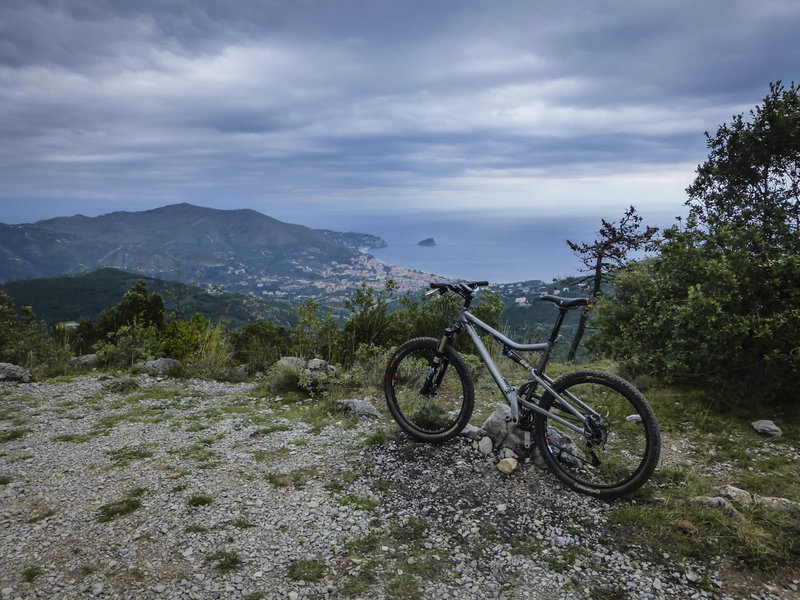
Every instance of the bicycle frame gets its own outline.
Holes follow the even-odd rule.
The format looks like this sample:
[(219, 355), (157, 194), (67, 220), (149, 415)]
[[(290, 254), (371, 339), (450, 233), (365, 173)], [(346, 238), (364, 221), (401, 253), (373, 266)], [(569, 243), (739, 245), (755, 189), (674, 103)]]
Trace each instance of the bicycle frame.
[[(600, 415), (572, 394), (561, 395), (552, 388), (554, 380), (543, 373), (564, 319), (567, 309), (559, 308), (559, 313), (548, 341), (534, 344), (521, 344), (512, 340), (482, 321), (471, 313), (464, 307), (461, 311), (455, 329), (449, 330), (442, 339), (440, 350), (448, 343), (455, 333), (461, 329), (466, 331), (509, 406), (513, 423), (519, 423), (519, 405), (528, 410), (544, 414), (550, 419), (558, 422), (582, 435), (586, 435), (586, 428), (581, 428), (566, 420), (543, 409), (518, 395), (517, 388), (508, 384), (480, 338), (476, 329), (486, 333), (496, 341), (502, 344), (503, 354), (527, 370), (530, 377), (526, 383), (538, 385), (552, 395), (581, 422), (585, 422), (585, 414), (580, 413), (571, 402), (573, 402), (592, 415)], [(513, 350), (524, 352), (544, 352), (537, 369), (532, 366)]]

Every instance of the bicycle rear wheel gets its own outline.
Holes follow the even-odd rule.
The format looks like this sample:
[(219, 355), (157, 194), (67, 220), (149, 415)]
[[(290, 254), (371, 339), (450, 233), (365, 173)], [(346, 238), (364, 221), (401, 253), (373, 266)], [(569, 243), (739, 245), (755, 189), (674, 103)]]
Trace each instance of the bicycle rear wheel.
[(432, 338), (415, 338), (401, 345), (390, 359), (384, 375), (384, 390), (389, 410), (400, 427), (415, 439), (426, 442), (441, 442), (458, 434), (470, 420), (474, 405), (474, 385), (468, 369), (462, 357), (448, 345), (438, 363), (435, 359), (439, 341)]
[(566, 400), (584, 417), (580, 419), (550, 393), (545, 394), (539, 405), (551, 415), (558, 416), (583, 429), (583, 435), (546, 416), (537, 412), (534, 426), (536, 443), (550, 469), (572, 489), (598, 497), (609, 499), (632, 493), (646, 482), (652, 474), (659, 460), (661, 444), (660, 429), (653, 410), (639, 391), (622, 378), (601, 371), (583, 370), (561, 376), (551, 387)]

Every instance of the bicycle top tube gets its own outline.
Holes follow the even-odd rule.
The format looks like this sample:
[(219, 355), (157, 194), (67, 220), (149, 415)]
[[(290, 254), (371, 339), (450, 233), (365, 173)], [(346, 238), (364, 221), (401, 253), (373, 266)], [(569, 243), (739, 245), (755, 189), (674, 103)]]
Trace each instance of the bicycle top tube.
[(463, 316), (464, 322), (468, 323), (487, 333), (495, 339), (514, 350), (531, 352), (547, 350), (548, 342), (542, 342), (530, 344), (525, 344), (514, 341), (509, 338), (482, 321), (467, 311), (463, 311)]

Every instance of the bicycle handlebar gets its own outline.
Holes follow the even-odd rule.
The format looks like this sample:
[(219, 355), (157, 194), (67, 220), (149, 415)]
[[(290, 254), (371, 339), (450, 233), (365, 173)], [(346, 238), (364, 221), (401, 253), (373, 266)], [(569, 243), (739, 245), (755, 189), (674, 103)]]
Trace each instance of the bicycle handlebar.
[(479, 287), (485, 287), (489, 285), (489, 281), (474, 281), (458, 284), (440, 283), (434, 282), (430, 283), (430, 288), (433, 288), (425, 295), (429, 295), (437, 292), (441, 295), (445, 295), (448, 291), (456, 293), (462, 296), (466, 294), (470, 295), (476, 291)]

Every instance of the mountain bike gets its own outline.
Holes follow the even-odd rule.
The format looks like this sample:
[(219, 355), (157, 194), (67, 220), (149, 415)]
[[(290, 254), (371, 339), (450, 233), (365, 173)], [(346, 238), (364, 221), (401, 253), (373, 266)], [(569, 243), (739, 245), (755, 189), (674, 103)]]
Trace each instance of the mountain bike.
[[(384, 377), (384, 390), (389, 410), (400, 427), (417, 441), (442, 442), (460, 433), (471, 419), (475, 398), (473, 378), (465, 361), (453, 345), (457, 334), (466, 332), (509, 406), (510, 420), (523, 430), (525, 449), (536, 445), (549, 468), (572, 489), (604, 499), (614, 498), (634, 492), (650, 478), (659, 460), (661, 445), (660, 429), (655, 414), (645, 398), (632, 384), (613, 374), (597, 370), (581, 369), (553, 380), (544, 373), (566, 314), (573, 309), (589, 306), (588, 299), (543, 295), (541, 300), (553, 303), (559, 309), (548, 341), (528, 344), (515, 342), (476, 317), (469, 309), (477, 290), (489, 284), (484, 281), (457, 284), (431, 283), (427, 294), (458, 294), (464, 301), (453, 327), (447, 328), (440, 339), (422, 337), (409, 340), (400, 346), (389, 360)], [(528, 371), (528, 379), (518, 387), (509, 385), (481, 339), (478, 331), (500, 344), (502, 355)], [(521, 354), (530, 352), (541, 352), (537, 367), (532, 366)]]

